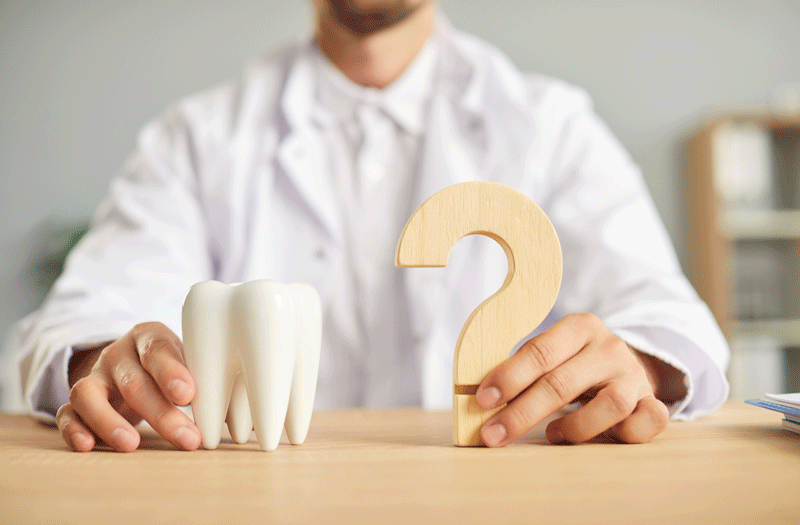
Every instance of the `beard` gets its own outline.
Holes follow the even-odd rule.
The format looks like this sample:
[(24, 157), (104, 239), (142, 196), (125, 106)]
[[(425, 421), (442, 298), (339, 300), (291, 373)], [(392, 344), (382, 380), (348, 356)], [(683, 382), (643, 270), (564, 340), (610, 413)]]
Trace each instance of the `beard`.
[(351, 0), (327, 0), (328, 10), (328, 16), (338, 25), (344, 28), (353, 34), (360, 37), (367, 36), (390, 27), (406, 19), (420, 7), (425, 4), (425, 0), (414, 2), (406, 0), (394, 0), (378, 7), (359, 7)]

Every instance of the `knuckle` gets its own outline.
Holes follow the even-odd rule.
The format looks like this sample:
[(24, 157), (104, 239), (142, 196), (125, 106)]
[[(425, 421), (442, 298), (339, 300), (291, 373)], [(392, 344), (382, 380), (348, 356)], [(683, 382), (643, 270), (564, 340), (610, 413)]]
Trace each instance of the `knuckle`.
[(126, 339), (122, 338), (106, 346), (101, 352), (99, 359), (101, 361), (109, 368), (126, 357), (126, 352), (130, 352), (130, 349)]
[(577, 325), (578, 329), (587, 332), (593, 332), (604, 325), (598, 316), (592, 313), (586, 312), (570, 314), (571, 321)]
[(146, 370), (152, 370), (159, 356), (171, 353), (172, 348), (170, 342), (159, 336), (148, 338), (137, 347), (140, 361)]
[(166, 328), (164, 324), (160, 322), (154, 321), (145, 322), (139, 323), (134, 326), (132, 331), (137, 334), (142, 334), (150, 332), (157, 332), (161, 331)]
[(523, 355), (528, 358), (532, 370), (546, 371), (552, 368), (556, 360), (554, 348), (548, 343), (540, 338), (535, 338), (530, 341), (530, 344), (526, 345), (526, 350)]
[(635, 408), (636, 402), (620, 388), (612, 386), (608, 386), (601, 392), (608, 406), (613, 414), (624, 416), (631, 414)]
[[(62, 435), (66, 438), (80, 431), (80, 428), (75, 419), (70, 418), (60, 427)], [(69, 439), (68, 442), (72, 442)]]
[(141, 363), (146, 366), (146, 365), (151, 364), (155, 354), (162, 346), (159, 341), (153, 338), (148, 338), (137, 345), (137, 350)]
[(69, 409), (69, 403), (60, 406), (56, 413), (55, 417), (56, 419), (57, 420), (65, 416)]
[(636, 360), (634, 359), (626, 359), (629, 357), (634, 357), (627, 344), (623, 340), (612, 334), (610, 334), (602, 343), (601, 347), (607, 359), (612, 359), (619, 362), (619, 358), (625, 358), (625, 362), (631, 362)]
[[(629, 362), (633, 363), (635, 362), (635, 357), (633, 353), (627, 343), (618, 337), (610, 334), (610, 339), (608, 345), (611, 351), (615, 354), (627, 357)], [(633, 357), (634, 359), (629, 359)]]
[(138, 323), (131, 331), (131, 334), (135, 340), (139, 340), (143, 338), (163, 339), (171, 342), (174, 344), (178, 342), (178, 338), (171, 329), (161, 322), (155, 321)]
[(119, 357), (122, 346), (116, 342), (107, 346), (101, 351), (100, 355), (100, 359), (104, 361), (108, 361), (109, 360), (113, 361)]
[(168, 408), (161, 408), (155, 415), (153, 421), (154, 425), (153, 426), (157, 428), (162, 428), (165, 426), (165, 422), (170, 414), (171, 414), (171, 410)]
[(137, 397), (145, 387), (146, 383), (146, 379), (142, 374), (124, 367), (117, 367), (117, 385), (122, 396), (126, 399)]
[[(524, 369), (518, 366), (504, 365), (497, 368), (493, 373), (492, 382), (500, 387), (501, 392), (512, 397), (514, 393), (522, 389), (526, 386), (525, 374)], [(528, 386), (531, 381), (527, 381)]]
[(648, 413), (656, 429), (657, 433), (659, 433), (665, 429), (669, 422), (669, 412), (664, 404), (660, 402), (652, 403), (648, 409)]
[(545, 392), (556, 405), (562, 406), (568, 404), (575, 397), (576, 393), (572, 392), (571, 381), (564, 373), (556, 369), (542, 376), (540, 381)]
[(69, 416), (70, 406), (69, 404), (63, 404), (58, 410), (55, 416), (56, 423), (58, 427), (63, 429), (69, 422), (70, 418)]
[(82, 400), (87, 398), (97, 387), (91, 377), (84, 377), (77, 381), (70, 390), (69, 397), (70, 404), (78, 403)]
[(538, 422), (534, 420), (534, 415), (527, 405), (518, 403), (508, 408), (505, 412), (504, 422), (510, 436), (517, 436), (522, 434), (531, 428)]

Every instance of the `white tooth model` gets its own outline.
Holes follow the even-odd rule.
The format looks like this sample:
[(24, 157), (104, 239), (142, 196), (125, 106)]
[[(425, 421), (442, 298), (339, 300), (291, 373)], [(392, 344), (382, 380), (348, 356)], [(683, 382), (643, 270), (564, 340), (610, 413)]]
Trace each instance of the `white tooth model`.
[(302, 444), (306, 438), (314, 405), (321, 343), (321, 311), (319, 294), (311, 285), (299, 283), (286, 284), (267, 280), (259, 280), (231, 286), (215, 281), (205, 281), (194, 285), (188, 293), (183, 306), (183, 339), (186, 364), (196, 383), (196, 392), (192, 404), (192, 411), (206, 449), (215, 449), (220, 442), (222, 425), (225, 420), (235, 443), (245, 443), (254, 428), (260, 448), (271, 451), (277, 448), (284, 425), (291, 444)]

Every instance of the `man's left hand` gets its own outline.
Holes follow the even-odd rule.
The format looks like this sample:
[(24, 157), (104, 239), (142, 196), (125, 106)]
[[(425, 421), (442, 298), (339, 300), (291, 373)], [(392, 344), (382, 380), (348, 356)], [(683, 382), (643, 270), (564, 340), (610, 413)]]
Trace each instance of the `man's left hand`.
[(492, 370), (480, 385), (476, 395), (478, 404), (486, 409), (509, 403), (482, 426), (481, 437), (488, 447), (500, 447), (512, 442), (547, 417), (574, 401), (582, 401), (579, 409), (549, 423), (546, 429), (547, 439), (553, 443), (580, 443), (604, 433), (623, 442), (644, 443), (663, 431), (669, 420), (668, 408), (656, 397), (664, 378), (657, 368), (665, 366), (654, 358), (638, 352), (608, 330), (600, 319), (589, 313), (567, 315), (549, 329), (526, 342), (515, 354)]

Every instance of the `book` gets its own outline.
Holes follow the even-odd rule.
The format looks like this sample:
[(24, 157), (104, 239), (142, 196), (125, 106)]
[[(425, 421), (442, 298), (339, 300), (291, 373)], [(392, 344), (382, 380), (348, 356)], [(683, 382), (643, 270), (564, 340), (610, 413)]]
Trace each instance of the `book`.
[(781, 403), (792, 406), (796, 408), (800, 408), (800, 393), (776, 394), (772, 394), (766, 393), (765, 396), (766, 398), (775, 402)]
[(783, 414), (782, 427), (793, 432), (800, 433), (800, 393), (778, 394), (772, 394), (766, 393), (763, 398), (745, 400), (746, 403), (778, 412)]
[(769, 399), (762, 398), (760, 399), (753, 399), (745, 400), (745, 403), (767, 409), (782, 413), (787, 416), (793, 416), (793, 419), (800, 419), (800, 407), (796, 407), (788, 404), (774, 401)]
[(786, 429), (795, 433), (800, 434), (800, 421), (795, 421), (790, 419), (784, 418), (782, 421), (782, 426)]

